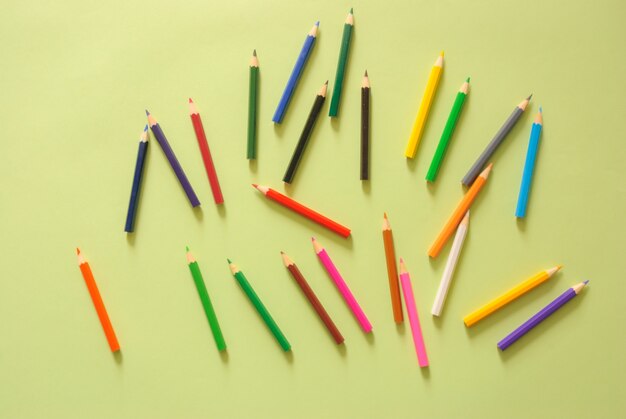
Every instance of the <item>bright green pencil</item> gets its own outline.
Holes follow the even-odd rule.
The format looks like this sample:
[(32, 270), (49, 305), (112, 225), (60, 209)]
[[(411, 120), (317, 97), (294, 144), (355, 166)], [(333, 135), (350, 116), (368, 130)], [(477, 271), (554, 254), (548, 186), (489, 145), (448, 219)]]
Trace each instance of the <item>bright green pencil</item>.
[(258, 80), (258, 76), (259, 68), (256, 50), (254, 50), (253, 55), (250, 61), (249, 84), (249, 102), (248, 125), (247, 157), (247, 159), (256, 159), (256, 133), (257, 129), (256, 125), (257, 115), (257, 102)]
[(468, 77), (459, 90), (445, 126), (425, 179), (429, 182), (435, 182), (440, 166), (459, 117), (463, 108), (464, 102), (469, 90), (469, 86), (470, 78)]
[(197, 262), (187, 246), (187, 253), (186, 255), (189, 267), (204, 309), (205, 313), (210, 325), (216, 345), (219, 351), (222, 351), (226, 349), (226, 344), (223, 336), (214, 310), (210, 299), (200, 270)]
[(332, 96), (329, 113), (330, 118), (338, 116), (340, 99), (341, 98), (342, 88), (346, 65), (350, 44), (351, 35), (354, 23), (353, 10), (351, 9), (345, 21), (341, 46), (335, 81), (333, 88)]
[(254, 306), (284, 351), (287, 352), (291, 350), (291, 346), (286, 338), (272, 317), (255, 292), (243, 273), (230, 259), (227, 259), (232, 273), (235, 278)]

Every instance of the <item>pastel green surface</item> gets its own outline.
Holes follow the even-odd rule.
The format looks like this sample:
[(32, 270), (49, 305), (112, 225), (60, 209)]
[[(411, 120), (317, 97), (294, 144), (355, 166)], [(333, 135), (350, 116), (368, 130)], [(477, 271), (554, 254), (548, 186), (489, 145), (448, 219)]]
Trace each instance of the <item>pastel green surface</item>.
[[(624, 222), (626, 148), (620, 122), (624, 116), (626, 8), (625, 2), (474, 1), (463, 6), (449, 2), (253, 2), (72, 1), (6, 2), (2, 5), (0, 101), (0, 247), (0, 418), (210, 418), (234, 417), (309, 418), (480, 418), (624, 418), (625, 337)], [(346, 241), (263, 198), (249, 183), (266, 184), (284, 192), (281, 178), (310, 108), (311, 93), (334, 74), (345, 12), (353, 6), (357, 19), (343, 91), (341, 119), (321, 119), (315, 133), (319, 140), (307, 153), (288, 194), (354, 229), (352, 238)], [(425, 252), (463, 193), (459, 180), (515, 105), (532, 92), (533, 102), (494, 158), (494, 172), (472, 209), (469, 232), (441, 320), (429, 315), (450, 245), (432, 262)], [(421, 372), (417, 364), (408, 324), (398, 329), (393, 322), (380, 227), (384, 210), (393, 225), (396, 251), (410, 269), (431, 367)], [(145, 107), (155, 113), (203, 204), (193, 211), (161, 151), (150, 146), (134, 236), (122, 233), (136, 154), (136, 135), (145, 124)], [(180, 251), (188, 243), (202, 263), (229, 347), (225, 358), (215, 351)], [(565, 266), (552, 280), (468, 331), (461, 317), (509, 286), (557, 263)], [(275, 338), (262, 327), (223, 260), (229, 255), (245, 269), (293, 346), (291, 358), (276, 348)], [(403, 151), (434, 55), (445, 49), (445, 68), (416, 159), (406, 162)], [(428, 188), (423, 179), (449, 112), (449, 100), (469, 73), (473, 85), (437, 183)], [(278, 127), (268, 122), (302, 43), (301, 34), (320, 19), (320, 36), (290, 106), (290, 117)], [(311, 249), (310, 235), (320, 238), (374, 325), (373, 337), (364, 336)], [(544, 127), (527, 218), (518, 223), (513, 216), (531, 123), (539, 105), (544, 107)], [(501, 355), (495, 343), (567, 288), (584, 279), (593, 280), (585, 292)], [(111, 355), (76, 262), (74, 248), (79, 245), (90, 263), (121, 345), (121, 357)], [(344, 349), (334, 344), (281, 263), (280, 249), (294, 259), (346, 338)], [(254, 47), (263, 59), (259, 87), (258, 161), (251, 164), (245, 159), (249, 55)], [(365, 186), (358, 180), (360, 83), (365, 68), (372, 82), (371, 181)], [(214, 206), (186, 105), (192, 95), (201, 113), (225, 199), (224, 207)]]

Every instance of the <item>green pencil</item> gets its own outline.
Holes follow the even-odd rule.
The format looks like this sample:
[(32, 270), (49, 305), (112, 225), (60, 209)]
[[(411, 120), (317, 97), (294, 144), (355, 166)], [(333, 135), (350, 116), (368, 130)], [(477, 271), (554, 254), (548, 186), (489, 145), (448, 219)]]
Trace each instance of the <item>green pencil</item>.
[(333, 88), (332, 96), (329, 113), (330, 118), (338, 116), (339, 108), (339, 104), (341, 96), (343, 82), (350, 44), (351, 35), (354, 23), (353, 13), (353, 9), (351, 9), (345, 21), (341, 46), (335, 81)]
[(230, 259), (227, 259), (232, 273), (235, 278), (254, 306), (280, 345), (285, 352), (290, 351), (291, 350), (291, 346), (287, 339), (282, 332), (272, 317), (255, 292), (243, 273)]
[(463, 108), (464, 102), (469, 90), (469, 86), (470, 78), (468, 77), (459, 90), (445, 126), (425, 179), (429, 182), (435, 182), (440, 166), (459, 117)]
[(259, 70), (258, 65), (258, 60), (256, 50), (254, 50), (253, 55), (250, 61), (249, 82), (249, 101), (248, 124), (247, 158), (248, 159), (256, 159), (256, 133), (257, 129), (256, 125), (257, 115), (257, 102), (258, 80), (258, 74)]
[(194, 257), (189, 250), (188, 246), (186, 255), (190, 271), (194, 281), (208, 321), (211, 328), (216, 345), (219, 351), (222, 351), (226, 349), (226, 344), (223, 336), (214, 310), (205, 285), (199, 266)]

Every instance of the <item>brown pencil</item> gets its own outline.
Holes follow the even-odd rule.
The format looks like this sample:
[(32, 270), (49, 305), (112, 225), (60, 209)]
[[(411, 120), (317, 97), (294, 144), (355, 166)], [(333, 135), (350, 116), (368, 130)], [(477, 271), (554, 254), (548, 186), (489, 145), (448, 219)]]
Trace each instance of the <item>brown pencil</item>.
[(337, 344), (340, 344), (344, 342), (344, 338), (332, 320), (300, 271), (293, 261), (285, 253), (281, 251), (281, 255), (285, 266), (289, 271), (300, 287), (307, 298), (330, 333)]
[(394, 320), (398, 324), (403, 323), (403, 313), (400, 293), (398, 280), (398, 276), (392, 230), (386, 212), (384, 215), (382, 230), (387, 269), (390, 291)]

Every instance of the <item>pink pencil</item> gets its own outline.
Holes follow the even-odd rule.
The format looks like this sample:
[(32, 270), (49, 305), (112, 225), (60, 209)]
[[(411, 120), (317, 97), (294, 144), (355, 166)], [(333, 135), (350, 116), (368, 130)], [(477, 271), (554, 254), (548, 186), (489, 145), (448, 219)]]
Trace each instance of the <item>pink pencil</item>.
[(365, 333), (370, 333), (372, 330), (372, 326), (344, 280), (328, 255), (326, 251), (318, 241), (313, 237), (312, 239), (314, 250), (331, 278), (335, 283), (341, 294), (358, 321), (361, 327)]
[(400, 279), (403, 291), (404, 299), (411, 328), (415, 348), (417, 355), (419, 367), (427, 367), (429, 363), (424, 342), (413, 292), (410, 277), (402, 258), (400, 258)]

